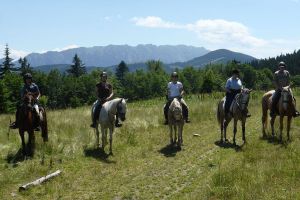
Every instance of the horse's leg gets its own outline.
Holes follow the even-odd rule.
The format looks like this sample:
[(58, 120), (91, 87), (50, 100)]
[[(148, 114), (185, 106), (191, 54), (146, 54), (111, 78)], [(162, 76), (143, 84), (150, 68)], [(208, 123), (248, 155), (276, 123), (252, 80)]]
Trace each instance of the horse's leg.
[(224, 128), (224, 134), (225, 142), (228, 142), (227, 135), (227, 127), (228, 125), (231, 120), (232, 119), (225, 119), (224, 122), (224, 126), (223, 124)]
[(282, 137), (283, 125), (283, 117), (285, 116), (281, 115), (280, 116), (280, 133), (279, 140), (282, 141)]
[(220, 124), (221, 133), (221, 137), (220, 142), (223, 143), (223, 139), (224, 125), (224, 120), (222, 120), (222, 122)]
[(267, 127), (266, 125), (267, 123), (268, 118), (267, 120), (268, 117), (267, 112), (263, 111), (265, 110), (263, 108), (262, 122), (262, 128), (263, 138), (266, 138), (266, 134), (265, 130)]
[(24, 135), (24, 131), (19, 129), (19, 134), (21, 138), (22, 148), (23, 155), (26, 156), (26, 148)]
[(236, 145), (236, 139), (235, 141), (237, 129), (237, 119), (234, 119), (234, 127), (233, 134), (234, 132), (233, 140), (233, 144)]
[(274, 124), (276, 117), (277, 116), (273, 116), (273, 118), (272, 116), (270, 121), (272, 132), (272, 136), (274, 139), (275, 133), (274, 128)]
[(292, 117), (293, 116), (288, 116), (287, 121), (287, 133), (288, 141), (290, 141), (290, 132), (289, 134), (291, 125)]
[(35, 131), (31, 130), (29, 131), (28, 132), (29, 136), (28, 143), (31, 156), (32, 155), (33, 155), (35, 147), (35, 137), (34, 132)]
[(109, 129), (110, 135), (109, 141), (110, 143), (110, 148), (109, 149), (110, 153), (108, 154), (113, 155), (112, 148), (113, 132), (113, 128), (111, 128)]
[(179, 146), (181, 146), (183, 142), (182, 136), (183, 128), (183, 124), (180, 124), (178, 128), (178, 138)]
[(173, 129), (171, 124), (170, 123), (169, 121), (169, 127), (170, 141), (171, 146), (173, 143), (173, 134), (172, 136), (173, 132)]
[[(100, 147), (99, 146), (99, 129), (97, 124), (95, 130), (96, 128), (96, 148)], [(101, 131), (102, 131), (102, 130), (101, 129)]]
[(101, 137), (102, 141), (101, 148), (104, 150), (106, 143), (106, 129), (102, 128), (101, 128)]
[(245, 126), (246, 120), (244, 117), (242, 120), (242, 138), (244, 143), (246, 143), (245, 130)]
[(179, 126), (175, 124), (174, 127), (174, 141), (175, 145), (177, 141), (177, 131), (178, 133), (177, 126)]

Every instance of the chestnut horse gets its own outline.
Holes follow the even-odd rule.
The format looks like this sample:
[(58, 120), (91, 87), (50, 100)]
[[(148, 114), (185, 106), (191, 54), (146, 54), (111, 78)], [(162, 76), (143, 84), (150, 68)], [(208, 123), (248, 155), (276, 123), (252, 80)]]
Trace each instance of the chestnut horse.
[[(33, 154), (35, 145), (34, 125), (36, 116), (34, 108), (33, 109), (34, 96), (31, 92), (27, 92), (24, 97), (23, 102), (19, 110), (19, 134), (21, 138), (22, 144), (22, 149), (23, 155), (26, 155), (26, 149), (24, 133), (27, 131), (28, 135), (29, 135), (27, 144), (30, 154)], [(44, 108), (40, 108), (39, 116), (37, 117), (40, 117), (40, 123), (42, 134), (43, 140), (44, 142), (48, 141), (48, 135), (47, 122), (46, 113)]]
[[(246, 142), (245, 131), (245, 126), (247, 115), (249, 99), (250, 99), (250, 93), (253, 90), (244, 88), (240, 94), (237, 94), (233, 102), (232, 103), (231, 108), (232, 114), (225, 114), (225, 110), (224, 105), (225, 101), (225, 97), (218, 103), (217, 114), (217, 118), (220, 126), (221, 132), (221, 138), (220, 142), (223, 143), (223, 136), (226, 142), (227, 141), (226, 134), (226, 130), (229, 123), (232, 119), (233, 117), (234, 121), (234, 132), (233, 143), (235, 146), (236, 142), (235, 140), (237, 129), (237, 123), (239, 119), (242, 123), (242, 131), (243, 133), (242, 138), (244, 143)], [(223, 135), (224, 132), (224, 137)]]
[[(283, 120), (284, 116), (287, 116), (287, 136), (289, 141), (290, 139), (290, 133), (289, 135), (292, 118), (295, 111), (295, 103), (292, 91), (291, 90), (290, 86), (283, 87), (283, 88), (281, 92), (281, 96), (277, 105), (277, 111), (275, 116), (272, 116), (270, 121), (272, 132), (272, 134), (273, 138), (275, 134), (274, 131), (274, 123), (276, 118), (276, 114), (280, 116), (280, 134), (279, 139), (281, 142), (282, 138), (283, 124)], [(270, 110), (272, 105), (272, 95), (273, 95), (275, 91), (271, 90), (264, 94), (262, 100), (262, 127), (263, 137), (266, 138), (266, 133), (265, 129), (267, 128), (268, 114), (268, 110)]]

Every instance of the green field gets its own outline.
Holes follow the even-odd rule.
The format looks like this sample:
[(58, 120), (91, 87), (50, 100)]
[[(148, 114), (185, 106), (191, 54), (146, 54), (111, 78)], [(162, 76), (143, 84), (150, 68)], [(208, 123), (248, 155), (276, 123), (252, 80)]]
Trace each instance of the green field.
[[(0, 199), (300, 199), (300, 118), (292, 121), (291, 142), (287, 143), (285, 130), (282, 143), (261, 139), (261, 108), (260, 101), (262, 93), (254, 92), (250, 101), (250, 110), (252, 117), (246, 122), (246, 134), (247, 144), (240, 148), (229, 145), (221, 147), (216, 144), (220, 137), (216, 116), (216, 106), (221, 94), (185, 97), (190, 109), (192, 123), (184, 125), (183, 138), (184, 145), (181, 151), (168, 147), (169, 139), (168, 127), (163, 125), (162, 107), (164, 103), (164, 99), (158, 99), (129, 103), (127, 117), (122, 128), (116, 130), (113, 143), (114, 156), (108, 157), (95, 147), (95, 132), (89, 127), (90, 121), (90, 107), (84, 107), (75, 109), (48, 111), (49, 131), (49, 140), (48, 144), (43, 144), (40, 133), (36, 133), (36, 148), (34, 158), (23, 160), (17, 155), (21, 145), (19, 136), (16, 130), (12, 130), (8, 139), (7, 134), (9, 118), (13, 119), (13, 115), (0, 115)], [(18, 192), (19, 186), (52, 172), (58, 169), (62, 170), (62, 174), (50, 181), (22, 192)], [(238, 125), (237, 144), (242, 144), (240, 124)], [(230, 141), (232, 137), (232, 123), (228, 128), (228, 134)], [(300, 101), (300, 94), (296, 91), (298, 102)], [(276, 129), (278, 134), (278, 124), (276, 120)], [(199, 134), (198, 138), (192, 134)]]

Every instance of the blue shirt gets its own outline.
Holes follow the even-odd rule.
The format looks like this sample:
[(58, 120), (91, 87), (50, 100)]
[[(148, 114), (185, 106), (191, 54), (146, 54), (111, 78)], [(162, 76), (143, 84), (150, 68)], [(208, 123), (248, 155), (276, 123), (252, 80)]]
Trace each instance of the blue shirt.
[(233, 79), (232, 77), (228, 79), (226, 83), (226, 89), (232, 89), (237, 90), (242, 89), (242, 83), (240, 79), (239, 78)]
[(29, 85), (25, 84), (23, 87), (21, 91), (21, 97), (23, 97), (26, 92), (36, 93), (40, 91), (39, 90), (38, 86), (34, 83), (33, 83)]

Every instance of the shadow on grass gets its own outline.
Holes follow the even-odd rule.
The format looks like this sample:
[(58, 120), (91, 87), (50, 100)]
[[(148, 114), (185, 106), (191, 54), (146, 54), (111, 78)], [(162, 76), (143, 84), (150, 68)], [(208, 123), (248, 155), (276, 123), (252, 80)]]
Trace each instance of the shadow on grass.
[(265, 140), (269, 143), (275, 145), (282, 145), (283, 147), (287, 147), (288, 145), (291, 141), (292, 140), (280, 140), (278, 137), (270, 135), (265, 135), (267, 136), (261, 136), (260, 138), (261, 140)]
[(218, 140), (219, 141), (215, 141), (215, 145), (225, 149), (230, 149), (228, 148), (235, 149), (236, 152), (242, 151), (242, 147), (246, 144), (243, 143), (242, 145), (237, 145), (230, 142), (229, 141), (225, 142), (221, 142)]
[(181, 151), (181, 147), (180, 149), (179, 147), (169, 144), (158, 151), (161, 153), (166, 157), (173, 157), (177, 155), (175, 154), (179, 151)]
[(103, 162), (108, 164), (112, 164), (116, 163), (116, 161), (112, 161), (108, 159), (110, 155), (106, 153), (103, 149), (99, 148), (85, 148), (84, 151), (84, 155), (87, 157), (92, 157)]
[(18, 166), (17, 163), (26, 160), (26, 158), (23, 154), (22, 149), (21, 147), (16, 153), (17, 154), (9, 153), (8, 152), (6, 159), (7, 163), (12, 164), (13, 164), (13, 167), (17, 167)]

